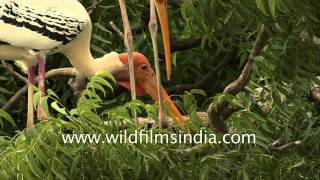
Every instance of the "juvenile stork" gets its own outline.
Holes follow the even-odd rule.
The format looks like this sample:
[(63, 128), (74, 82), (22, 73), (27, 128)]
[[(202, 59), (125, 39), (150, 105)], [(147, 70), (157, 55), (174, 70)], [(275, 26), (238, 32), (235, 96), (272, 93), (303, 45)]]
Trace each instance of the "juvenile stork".
[[(5, 60), (20, 60), (27, 67), (28, 83), (28, 104), (27, 127), (33, 127), (33, 116), (34, 112), (32, 99), (33, 95), (32, 87), (35, 81), (35, 68), (38, 63), (39, 78), (39, 88), (42, 93), (46, 92), (44, 87), (46, 55), (56, 53), (61, 53), (65, 55), (76, 69), (84, 76), (88, 77), (93, 75), (98, 71), (108, 71), (112, 73), (119, 84), (129, 90), (128, 56), (126, 53), (120, 54), (113, 52), (107, 54), (100, 58), (94, 59), (90, 51), (90, 45), (92, 26), (90, 18), (85, 8), (76, 0), (0, 0), (0, 59)], [(158, 100), (156, 79), (153, 71), (145, 56), (137, 52), (133, 53), (135, 72), (137, 95), (150, 95), (154, 100)], [(168, 25), (166, 11), (166, 0), (155, 0), (158, 13), (164, 36), (164, 41), (167, 56), (170, 51), (169, 47), (169, 42)], [(183, 122), (181, 115), (164, 90), (163, 89), (162, 94), (167, 101), (174, 114), (180, 121), (180, 126)], [(40, 103), (39, 102), (38, 113), (41, 117), (44, 113)], [(166, 70), (170, 69), (170, 65)]]

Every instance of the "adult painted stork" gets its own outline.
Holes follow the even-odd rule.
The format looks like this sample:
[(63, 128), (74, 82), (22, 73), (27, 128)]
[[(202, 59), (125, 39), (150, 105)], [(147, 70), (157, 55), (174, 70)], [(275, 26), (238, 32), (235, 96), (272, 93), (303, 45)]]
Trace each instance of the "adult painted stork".
[[(65, 55), (76, 69), (84, 76), (92, 76), (98, 71), (108, 71), (112, 73), (119, 84), (129, 90), (128, 56), (126, 53), (120, 54), (113, 52), (109, 53), (98, 59), (93, 58), (90, 51), (90, 45), (92, 26), (90, 18), (85, 8), (76, 0), (0, 0), (0, 43), (0, 59), (5, 60), (21, 60), (27, 68), (28, 80), (28, 110), (27, 127), (33, 127), (33, 116), (34, 112), (32, 99), (33, 95), (32, 87), (35, 81), (35, 68), (38, 63), (39, 83), (38, 85), (41, 92), (46, 91), (44, 86), (46, 55), (56, 53), (61, 53)], [(150, 95), (154, 100), (158, 100), (156, 79), (153, 71), (145, 56), (137, 52), (133, 53), (135, 72), (137, 95)], [(168, 74), (170, 76), (170, 49), (166, 5), (166, 0), (155, 0), (155, 2), (158, 13), (163, 34)], [(162, 94), (167, 100), (174, 115), (180, 119), (180, 126), (183, 122), (181, 115), (163, 88)], [(39, 102), (38, 115), (43, 115), (43, 110)]]

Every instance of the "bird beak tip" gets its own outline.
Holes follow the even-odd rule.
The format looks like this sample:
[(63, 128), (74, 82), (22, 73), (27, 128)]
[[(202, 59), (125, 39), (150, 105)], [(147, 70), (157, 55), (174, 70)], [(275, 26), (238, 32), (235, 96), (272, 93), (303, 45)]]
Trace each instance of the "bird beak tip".
[[(184, 119), (182, 116), (180, 112), (169, 96), (165, 89), (162, 87), (160, 88), (162, 89), (161, 91), (164, 102), (167, 104), (171, 111), (170, 113), (173, 118), (179, 122), (180, 129), (184, 127)], [(157, 88), (156, 79), (154, 78), (149, 78), (148, 81), (147, 81), (142, 85), (145, 91), (151, 96), (153, 100), (158, 101), (159, 99)]]

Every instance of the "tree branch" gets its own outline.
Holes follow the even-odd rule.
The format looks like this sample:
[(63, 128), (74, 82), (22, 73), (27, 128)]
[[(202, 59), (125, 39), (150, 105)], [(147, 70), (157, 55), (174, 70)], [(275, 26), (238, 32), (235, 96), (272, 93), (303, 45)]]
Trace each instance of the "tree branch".
[(27, 78), (26, 78), (17, 72), (15, 71), (10, 67), (9, 66), (8, 64), (3, 61), (2, 60), (3, 67), (11, 74), (20, 80), (27, 84), (28, 82)]
[(114, 30), (122, 39), (123, 41), (124, 39), (124, 35), (122, 31), (121, 33), (121, 31), (111, 20), (109, 23), (110, 25)]
[[(133, 38), (131, 29), (130, 24), (128, 18), (126, 7), (126, 1), (124, 0), (119, 0), (120, 9), (123, 23), (124, 31), (124, 43), (126, 47), (128, 54), (129, 69), (130, 79), (130, 87), (132, 100), (135, 100), (136, 98), (136, 87), (134, 69), (132, 52), (133, 50)], [(137, 123), (137, 115), (135, 109), (133, 112), (134, 119)]]
[[(90, 16), (96, 8), (97, 9), (99, 7), (103, 7), (105, 6), (100, 6), (100, 5), (103, 1), (104, 0), (97, 1), (99, 0), (93, 0), (93, 1), (92, 5), (86, 8), (87, 11)], [(113, 7), (115, 6), (110, 6), (110, 8)]]
[(294, 146), (300, 146), (302, 143), (303, 142), (299, 140), (297, 141), (291, 142), (281, 146), (278, 147), (276, 146), (280, 144), (284, 141), (282, 140), (284, 139), (280, 138), (278, 139), (274, 142), (270, 144), (267, 146), (269, 150), (272, 150), (281, 151), (285, 150)]
[[(235, 95), (242, 91), (248, 83), (250, 80), (254, 58), (258, 55), (259, 55), (262, 49), (265, 45), (268, 39), (268, 34), (264, 25), (263, 25), (261, 29), (260, 33), (257, 38), (248, 60), (242, 72), (238, 78), (238, 79), (233, 82), (227, 86), (224, 90), (224, 93), (229, 93), (227, 94)], [(237, 108), (230, 108), (228, 102), (224, 100), (222, 100), (216, 104), (211, 104), (208, 109), (208, 112), (210, 124), (212, 128), (222, 132), (227, 134), (228, 130), (224, 122), (230, 115), (238, 110)]]
[[(58, 68), (60, 69), (56, 69), (48, 71), (45, 76), (46, 78), (47, 79), (59, 76), (70, 76), (75, 77), (79, 76), (80, 73), (74, 68)], [(22, 88), (12, 97), (10, 99), (2, 108), (4, 110), (8, 112), (13, 108), (17, 101), (19, 101), (21, 98), (27, 91), (27, 85), (26, 85)], [(39, 81), (38, 76), (35, 80), (35, 84), (36, 83)]]
[(151, 37), (152, 42), (153, 50), (154, 61), (156, 74), (157, 86), (157, 90), (159, 105), (159, 113), (158, 117), (159, 121), (159, 127), (161, 128), (165, 128), (169, 127), (169, 123), (167, 119), (167, 115), (165, 111), (164, 104), (164, 102), (162, 92), (161, 73), (159, 63), (158, 53), (157, 38), (157, 34), (158, 28), (157, 19), (156, 15), (155, 4), (153, 0), (151, 0), (150, 3), (150, 14), (149, 29)]
[(173, 52), (186, 50), (198, 47), (201, 45), (202, 38), (193, 38), (182, 40), (178, 40), (173, 37), (171, 37), (171, 49), (172, 47), (171, 51)]

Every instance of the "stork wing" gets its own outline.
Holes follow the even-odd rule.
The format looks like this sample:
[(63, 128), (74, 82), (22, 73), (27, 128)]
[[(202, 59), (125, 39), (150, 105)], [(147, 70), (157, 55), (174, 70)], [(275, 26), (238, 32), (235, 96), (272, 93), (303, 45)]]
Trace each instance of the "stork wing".
[(19, 1), (14, 2), (10, 1), (3, 4), (2, 5), (0, 1), (0, 40), (8, 43), (14, 46), (27, 48), (31, 49), (42, 50), (51, 50), (60, 46), (65, 45), (71, 41), (81, 33), (86, 26), (88, 22), (85, 21), (58, 10), (54, 7), (40, 8), (34, 8), (26, 6), (22, 4), (18, 4)]

